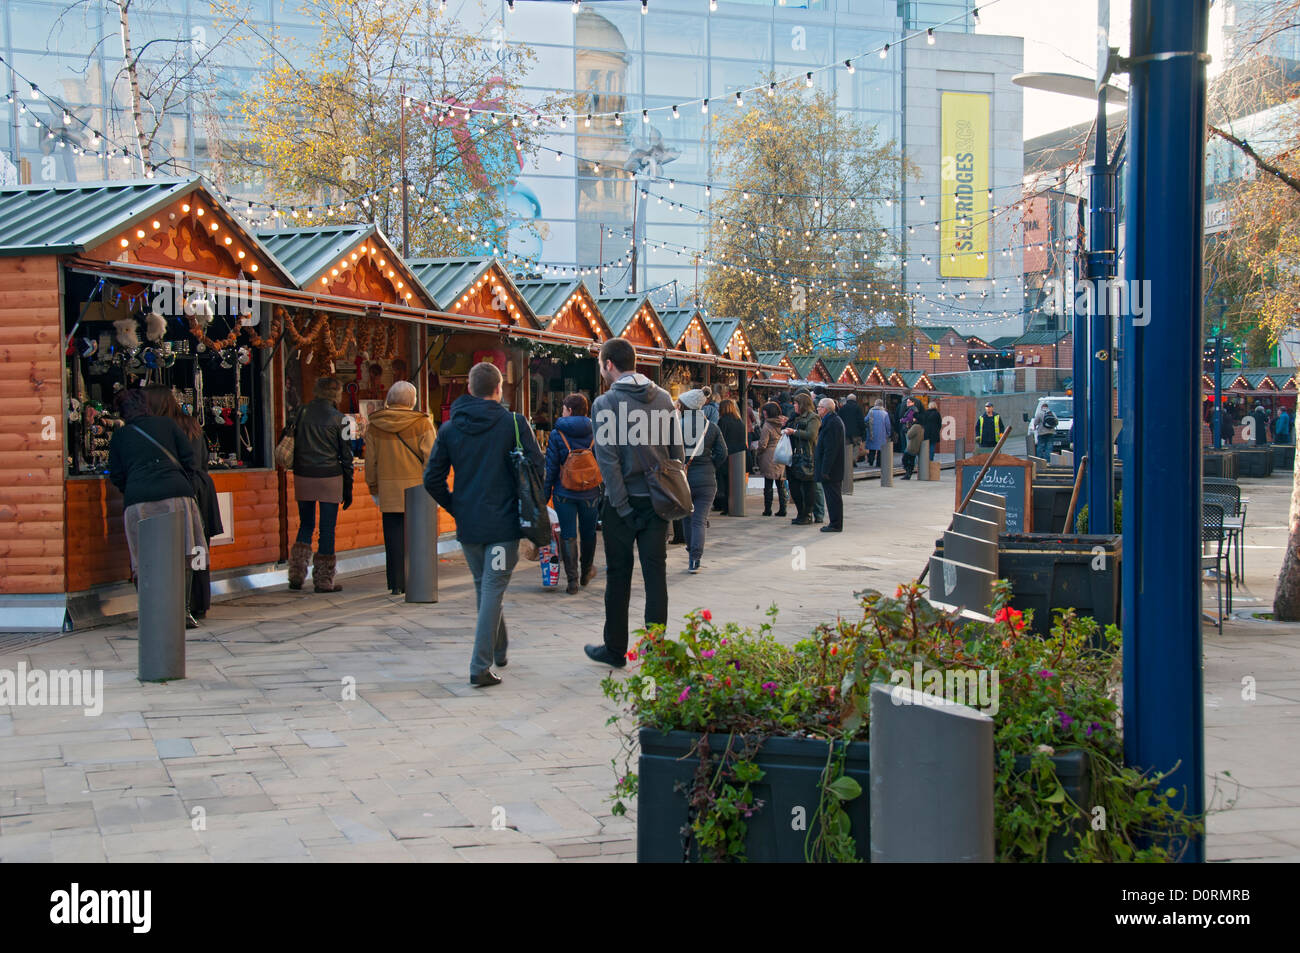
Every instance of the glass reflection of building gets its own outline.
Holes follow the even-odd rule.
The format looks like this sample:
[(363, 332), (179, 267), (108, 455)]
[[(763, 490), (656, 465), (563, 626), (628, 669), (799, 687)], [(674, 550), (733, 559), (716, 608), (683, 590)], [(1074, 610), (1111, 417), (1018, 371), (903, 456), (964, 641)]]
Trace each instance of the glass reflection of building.
[[(897, 41), (901, 33), (957, 19), (939, 29), (970, 35), (972, 0), (722, 0), (712, 14), (704, 0), (651, 0), (645, 16), (638, 0), (587, 1), (575, 17), (567, 2), (517, 1), (513, 13), (499, 0), (450, 0), (447, 11), (466, 31), (490, 33), (510, 44), (527, 44), (537, 55), (523, 94), (531, 100), (560, 93), (579, 95), (586, 111), (626, 113), (622, 127), (605, 120), (575, 123), (547, 138), (546, 144), (565, 153), (560, 161), (546, 152), (524, 170), (511, 212), (536, 221), (540, 235), (519, 251), (540, 252), (543, 263), (570, 268), (623, 258), (624, 264), (601, 274), (606, 291), (626, 289), (636, 190), (626, 176), (615, 175), (636, 155), (676, 182), (675, 187), (644, 183), (651, 195), (636, 212), (638, 231), (651, 250), (642, 253), (641, 290), (680, 283), (655, 300), (689, 299), (695, 274), (690, 258), (654, 248), (660, 243), (698, 249), (706, 245), (706, 225), (700, 216), (657, 201), (657, 193), (688, 206), (708, 208), (712, 200), (697, 183), (718, 183), (709, 125), (698, 107), (683, 108), (677, 120), (662, 111), (643, 124), (640, 111), (713, 96), (713, 112), (732, 111), (735, 90), (754, 86), (765, 74), (796, 75)], [(7, 0), (0, 7), (0, 51), (20, 72), (73, 109), (69, 124), (48, 98), (29, 100), (26, 89), (7, 72), (3, 85), (29, 107), (24, 115), (14, 103), (0, 147), (32, 182), (86, 181), (140, 174), (139, 164), (74, 155), (71, 147), (91, 144), (77, 117), (129, 147), (132, 139), (125, 83), (117, 74), (121, 57), (116, 18), (106, 5)], [(212, 79), (162, 119), (158, 146), (180, 168), (209, 172), (243, 130), (237, 103), (268, 61), (265, 45), (254, 38), (226, 39), (209, 0), (172, 0), (132, 9), (132, 37), (137, 50), (154, 38), (184, 38), (192, 56), (207, 55)], [(817, 72), (816, 80), (852, 119), (877, 127), (880, 140), (905, 140), (910, 122), (901, 82), (906, 50), (858, 61), (854, 74), (838, 68)], [(318, 37), (293, 0), (242, 0), (254, 29), (311, 47)], [(259, 197), (257, 176), (235, 181), (227, 172), (220, 184), (240, 197)], [(898, 204), (877, 211), (884, 224), (899, 226)], [(34, 114), (59, 133), (52, 141), (30, 122)], [(932, 128), (937, 117), (920, 116), (917, 123)], [(145, 55), (169, 49), (164, 42)]]

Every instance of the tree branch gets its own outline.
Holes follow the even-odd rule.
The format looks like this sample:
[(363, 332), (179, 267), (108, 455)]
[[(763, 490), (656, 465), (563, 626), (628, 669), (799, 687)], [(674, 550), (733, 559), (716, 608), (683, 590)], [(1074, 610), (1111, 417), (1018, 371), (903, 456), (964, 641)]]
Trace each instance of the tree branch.
[(1273, 163), (1260, 156), (1248, 142), (1214, 125), (1209, 125), (1208, 128), (1211, 133), (1234, 145), (1252, 160), (1259, 170), (1272, 176), (1282, 182), (1293, 191), (1300, 195), (1300, 179)]

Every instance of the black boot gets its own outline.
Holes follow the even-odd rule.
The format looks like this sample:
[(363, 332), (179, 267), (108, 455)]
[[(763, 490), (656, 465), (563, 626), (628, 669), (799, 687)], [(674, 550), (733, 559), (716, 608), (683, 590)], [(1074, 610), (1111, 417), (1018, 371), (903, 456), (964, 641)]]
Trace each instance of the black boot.
[(595, 574), (594, 563), (596, 544), (596, 537), (594, 533), (590, 538), (580, 538), (580, 586), (586, 587)]
[(779, 517), (783, 517), (787, 515), (787, 496), (784, 482), (778, 482), (777, 486), (779, 501), (779, 509), (775, 515)]
[(669, 540), (669, 545), (684, 545), (686, 541), (684, 535), (683, 520), (674, 520), (672, 523), (672, 536)]
[(577, 540), (572, 538), (561, 539), (561, 552), (567, 580), (566, 594), (576, 594), (579, 590), (578, 552)]
[(772, 516), (772, 511), (771, 507), (773, 495), (772, 489), (769, 485), (764, 487), (763, 495), (764, 505), (763, 516)]

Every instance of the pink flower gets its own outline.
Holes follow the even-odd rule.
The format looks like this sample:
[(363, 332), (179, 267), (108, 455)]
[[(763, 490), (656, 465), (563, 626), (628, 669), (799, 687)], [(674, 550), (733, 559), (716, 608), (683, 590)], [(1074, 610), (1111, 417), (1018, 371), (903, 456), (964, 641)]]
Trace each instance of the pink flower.
[(777, 687), (775, 682), (769, 682), (762, 683), (762, 689), (774, 695), (776, 687)]
[(716, 651), (712, 649), (707, 649), (701, 652), (701, 656), (706, 659), (714, 657)]
[(678, 703), (681, 703), (685, 701), (689, 695), (692, 687), (688, 685), (682, 692), (677, 699)]

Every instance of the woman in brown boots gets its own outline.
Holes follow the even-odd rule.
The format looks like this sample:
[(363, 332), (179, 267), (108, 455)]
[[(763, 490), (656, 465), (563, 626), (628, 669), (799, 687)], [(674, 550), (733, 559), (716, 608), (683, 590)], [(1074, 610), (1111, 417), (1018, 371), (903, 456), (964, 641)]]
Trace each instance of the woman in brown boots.
[(779, 510), (774, 514), (778, 516), (787, 516), (787, 500), (785, 484), (785, 465), (775, 462), (775, 451), (782, 435), (781, 428), (785, 421), (779, 404), (769, 401), (762, 409), (764, 421), (756, 449), (759, 470), (764, 478), (764, 505), (763, 516), (772, 516), (773, 487), (774, 483), (779, 499)]
[(300, 526), (289, 556), (288, 576), (290, 589), (301, 589), (306, 576), (308, 558), (312, 556), (311, 540), (316, 526), (316, 511), (319, 504), (320, 528), (318, 548), (312, 560), (312, 575), (315, 592), (337, 592), (343, 588), (336, 584), (335, 530), (340, 506), (345, 510), (352, 504), (353, 456), (349, 443), (343, 436), (344, 418), (336, 406), (342, 395), (342, 385), (336, 378), (320, 378), (314, 385), (313, 400), (300, 409), (292, 424), (295, 436), (293, 467), (295, 497), (298, 507)]
[(415, 385), (408, 381), (396, 381), (388, 391), (384, 408), (369, 416), (366, 434), (365, 477), (369, 490), (381, 512), (388, 587), (394, 596), (405, 592), (405, 490), (422, 485), (423, 471), (435, 438), (435, 430), (429, 415), (415, 410), (417, 395)]

